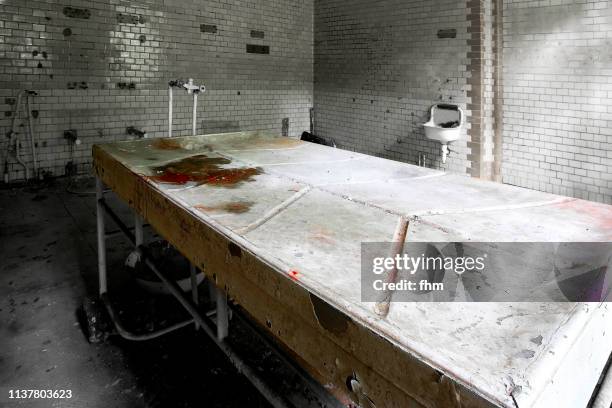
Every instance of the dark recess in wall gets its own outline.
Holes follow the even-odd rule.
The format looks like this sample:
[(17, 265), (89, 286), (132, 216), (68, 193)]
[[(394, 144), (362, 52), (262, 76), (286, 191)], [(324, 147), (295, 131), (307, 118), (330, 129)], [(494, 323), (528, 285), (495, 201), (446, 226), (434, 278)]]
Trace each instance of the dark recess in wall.
[(265, 33), (264, 31), (256, 30), (251, 30), (250, 35), (253, 38), (258, 38), (262, 39), (265, 37)]
[(91, 13), (88, 9), (82, 9), (70, 7), (64, 7), (63, 12), (64, 15), (70, 18), (90, 19)]
[(437, 37), (441, 39), (450, 38), (456, 38), (457, 34), (457, 30), (455, 29), (441, 29), (443, 30), (439, 30), (437, 34)]
[(68, 82), (67, 85), (67, 89), (88, 89), (88, 85), (87, 82), (83, 81), (79, 82)]
[(266, 54), (270, 54), (270, 50), (269, 46), (265, 45), (246, 44), (246, 49), (247, 53)]
[(119, 23), (128, 24), (144, 24), (145, 20), (144, 16), (140, 15), (134, 15), (118, 13), (117, 15), (117, 19)]
[(217, 33), (217, 27), (216, 25), (202, 24), (200, 26), (200, 31), (206, 33)]
[(128, 83), (124, 82), (118, 82), (117, 84), (117, 88), (122, 89), (136, 89), (136, 84), (133, 82)]

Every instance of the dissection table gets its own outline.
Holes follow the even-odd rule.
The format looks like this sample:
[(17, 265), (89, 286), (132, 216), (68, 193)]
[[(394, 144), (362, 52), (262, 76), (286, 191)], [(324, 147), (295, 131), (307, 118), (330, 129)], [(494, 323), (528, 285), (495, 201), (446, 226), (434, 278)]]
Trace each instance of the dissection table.
[(607, 303), (393, 303), (384, 318), (373, 312), (373, 304), (360, 301), (360, 243), (392, 241), (399, 219), (409, 219), (408, 241), (443, 242), (470, 241), (579, 242), (612, 242), (612, 206), (579, 200), (478, 180), (370, 156), (256, 132), (247, 132), (166, 139), (147, 139), (93, 146), (95, 175), (212, 280), (234, 302), (245, 309), (256, 321), (289, 350), (300, 364), (338, 398), (376, 407), (582, 407), (591, 399), (612, 351), (612, 311)]

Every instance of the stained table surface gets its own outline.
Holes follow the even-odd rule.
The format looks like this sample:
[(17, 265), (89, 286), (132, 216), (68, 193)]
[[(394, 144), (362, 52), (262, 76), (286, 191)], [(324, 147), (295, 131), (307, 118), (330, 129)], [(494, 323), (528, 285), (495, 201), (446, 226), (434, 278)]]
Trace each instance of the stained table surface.
[[(427, 303), (393, 303), (385, 319), (373, 313), (373, 303), (361, 302), (361, 242), (391, 242), (400, 217), (410, 218), (407, 241), (438, 242), (472, 241), (521, 242), (612, 242), (612, 206), (494, 183), (286, 138), (274, 137), (256, 131), (169, 139), (146, 139), (98, 146), (167, 197), (214, 228), (250, 244), (261, 258), (299, 272), (300, 284), (397, 345), (492, 400), (508, 406), (558, 406), (574, 406), (590, 396), (612, 348), (612, 312), (606, 303)], [(579, 380), (567, 378), (569, 367), (582, 373)]]

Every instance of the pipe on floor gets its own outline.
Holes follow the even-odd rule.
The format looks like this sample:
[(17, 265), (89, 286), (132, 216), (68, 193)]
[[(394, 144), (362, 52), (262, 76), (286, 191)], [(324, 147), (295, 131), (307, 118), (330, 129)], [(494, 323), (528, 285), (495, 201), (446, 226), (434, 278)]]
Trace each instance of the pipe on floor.
[(125, 329), (118, 317), (115, 313), (107, 293), (103, 293), (100, 297), (112, 322), (119, 335), (124, 338), (131, 341), (145, 341), (154, 339), (194, 323), (194, 319), (192, 318), (186, 320), (153, 332), (140, 334), (135, 334)]

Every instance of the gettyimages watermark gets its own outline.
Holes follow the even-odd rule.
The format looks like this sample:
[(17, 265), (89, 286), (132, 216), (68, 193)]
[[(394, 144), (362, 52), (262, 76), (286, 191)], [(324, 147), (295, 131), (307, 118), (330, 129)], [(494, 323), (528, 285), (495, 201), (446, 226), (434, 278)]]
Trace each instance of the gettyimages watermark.
[(475, 242), (459, 243), (429, 243), (419, 242), (400, 244), (388, 243), (361, 243), (361, 299), (366, 302), (446, 302), (603, 302), (612, 300), (612, 243), (607, 242), (601, 243), (479, 243)]

